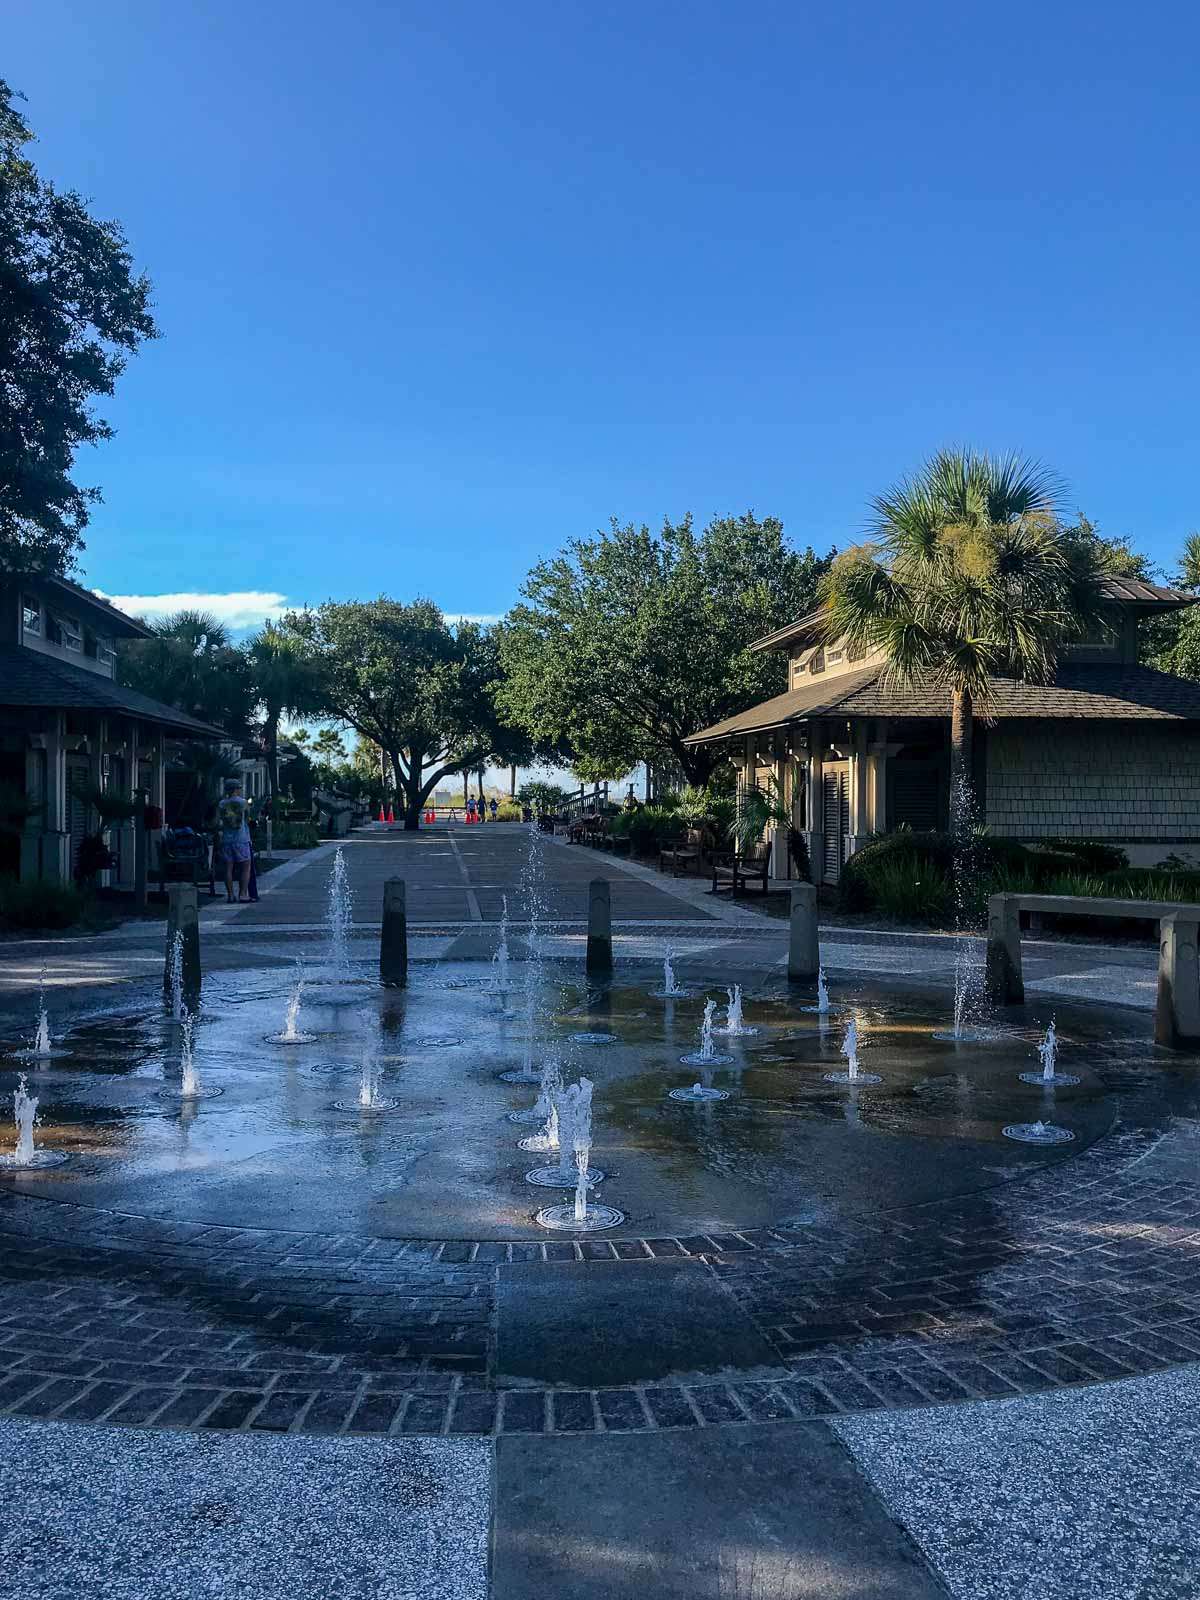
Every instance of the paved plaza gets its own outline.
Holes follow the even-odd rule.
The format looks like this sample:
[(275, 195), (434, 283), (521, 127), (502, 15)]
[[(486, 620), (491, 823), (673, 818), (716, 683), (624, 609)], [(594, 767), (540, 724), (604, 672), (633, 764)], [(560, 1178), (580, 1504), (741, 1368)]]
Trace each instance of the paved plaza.
[[(1194, 1480), (1200, 1324), (1197, 1063), (1150, 1044), (1153, 957), (1137, 950), (1029, 943), (1024, 963), (1032, 994), (988, 1055), (932, 1040), (955, 977), (953, 940), (840, 927), (821, 936), (835, 1002), (856, 1016), (883, 1083), (847, 1094), (825, 1082), (841, 1040), (785, 982), (786, 925), (677, 880), (548, 839), (532, 873), (528, 831), (501, 825), (407, 835), (373, 827), (346, 842), (358, 1008), (383, 1040), (385, 1086), (402, 1098), (392, 1121), (339, 1115), (333, 1097), (356, 1073), (360, 1041), (340, 995), (311, 996), (312, 1056), (283, 1059), (261, 1043), (279, 1018), (294, 964), (321, 961), (332, 845), (267, 875), (257, 906), (204, 908), (201, 1071), (220, 1096), (188, 1107), (166, 1100), (161, 927), (0, 946), (0, 1038), (21, 1042), (43, 970), (56, 1030), (72, 1053), (30, 1077), (43, 1102), (43, 1141), (69, 1153), (63, 1167), (0, 1177), (0, 1466), (9, 1513), (0, 1529), (0, 1595), (491, 1596), (495, 1600), (687, 1597), (1189, 1596), (1199, 1558)], [(604, 1234), (556, 1237), (535, 1226), (510, 1113), (532, 1097), (496, 1074), (522, 1060), (520, 1008), (487, 992), (506, 900), (518, 984), (535, 913), (548, 976), (547, 1030), (571, 1067), (596, 1076), (599, 1198), (624, 1207), (626, 1223)], [(728, 1046), (722, 1107), (671, 1107), (704, 994), (741, 981), (758, 1034)], [(385, 878), (407, 880), (413, 969), (402, 996), (370, 983)], [(587, 885), (598, 874), (612, 881), (616, 966), (612, 984), (587, 984), (581, 974)], [(1051, 1013), (1081, 1084), (1046, 1100), (1016, 1084)], [(999, 1136), (1024, 1105), (1071, 1130), (1069, 1146), (1034, 1153)], [(653, 999), (667, 945), (690, 1000)], [(3, 1062), (0, 1093), (11, 1095), (18, 1064)]]

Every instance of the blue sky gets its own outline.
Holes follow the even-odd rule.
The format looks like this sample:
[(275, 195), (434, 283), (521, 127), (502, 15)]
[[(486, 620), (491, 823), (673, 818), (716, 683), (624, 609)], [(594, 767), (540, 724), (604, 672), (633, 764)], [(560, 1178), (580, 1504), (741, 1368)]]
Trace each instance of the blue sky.
[(9, 12), (0, 72), (27, 95), (42, 169), (121, 220), (154, 285), (163, 338), (134, 361), (109, 412), (119, 437), (82, 460), (82, 476), (103, 486), (84, 561), (87, 581), (117, 595), (263, 596), (223, 608), (251, 619), (274, 602), (427, 593), (456, 615), (502, 613), (533, 560), (608, 521), (744, 510), (778, 513), (797, 543), (845, 543), (863, 529), (868, 498), (948, 441), (1031, 452), (1060, 470), (1077, 505), (1110, 532), (1131, 534), (1166, 564), (1200, 515), (1194, 470), (1199, 322), (1194, 76), (1200, 27), (1192, 5), (863, 3), (850, 5), (669, 3), (345, 4), (43, 0)]

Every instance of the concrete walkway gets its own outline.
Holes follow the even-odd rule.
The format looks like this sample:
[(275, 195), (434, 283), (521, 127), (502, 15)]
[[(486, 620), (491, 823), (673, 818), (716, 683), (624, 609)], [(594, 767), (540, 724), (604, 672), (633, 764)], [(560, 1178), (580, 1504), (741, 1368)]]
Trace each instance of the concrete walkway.
[[(360, 959), (370, 957), (379, 925), (383, 881), (401, 875), (407, 882), (413, 959), (439, 959), (448, 954), (490, 957), (506, 902), (513, 923), (528, 921), (530, 900), (521, 876), (528, 839), (518, 823), (468, 828), (442, 823), (413, 835), (374, 824), (342, 842), (353, 899), (353, 931)], [(542, 912), (549, 954), (572, 957), (583, 951), (588, 881), (606, 877), (613, 885), (614, 946), (618, 961), (658, 954), (666, 942), (682, 956), (728, 955), (732, 964), (786, 964), (786, 923), (756, 910), (752, 901), (735, 903), (709, 893), (706, 880), (668, 877), (651, 868), (547, 837)], [(337, 845), (330, 842), (290, 860), (263, 879), (259, 903), (229, 906), (222, 900), (200, 902), (207, 967), (222, 968), (291, 961), (295, 941), (316, 942), (324, 933), (330, 865)], [(36, 989), (44, 969), (48, 985), (89, 991), (145, 977), (161, 961), (162, 927), (134, 924), (96, 936), (57, 935), (0, 942), (0, 998)], [(1156, 954), (1154, 950), (1027, 939), (1024, 943), (1025, 980), (1030, 999), (1094, 1001), (1151, 1011), (1156, 996)], [(958, 950), (955, 938), (937, 933), (890, 932), (838, 924), (821, 929), (821, 955), (829, 974), (889, 978), (936, 989), (953, 987)], [(982, 942), (967, 941), (969, 959), (981, 966)]]

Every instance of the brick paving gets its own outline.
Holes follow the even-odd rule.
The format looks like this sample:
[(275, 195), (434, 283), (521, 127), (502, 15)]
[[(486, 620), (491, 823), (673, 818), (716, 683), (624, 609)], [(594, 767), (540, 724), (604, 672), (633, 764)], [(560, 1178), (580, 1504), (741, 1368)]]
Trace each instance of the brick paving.
[[(0, 1206), (0, 1411), (30, 1417), (227, 1430), (395, 1434), (576, 1433), (714, 1427), (1004, 1396), (1145, 1373), (1200, 1358), (1200, 1186), (1139, 1163), (1156, 1138), (1126, 1130), (1069, 1163), (994, 1194), (858, 1221), (854, 1226), (762, 1229), (710, 1237), (527, 1243), (377, 1240), (169, 1224), (8, 1196)], [(628, 1265), (658, 1257), (694, 1257), (721, 1283), (778, 1354), (779, 1376), (636, 1384), (591, 1390), (496, 1385), (493, 1322), (498, 1277), (511, 1262), (571, 1274), (597, 1258)]]
[[(0, 1414), (138, 1426), (349, 1435), (571, 1434), (717, 1428), (1024, 1394), (1148, 1372), (1200, 1359), (1200, 1189), (1188, 1123), (1123, 1075), (1119, 1049), (1096, 1068), (1120, 1099), (1114, 1130), (1073, 1159), (970, 1197), (856, 1219), (710, 1235), (508, 1242), (380, 1239), (167, 1222), (0, 1192)], [(772, 1371), (586, 1388), (499, 1382), (495, 1339), (500, 1278), (512, 1268), (581, 1275), (588, 1265), (688, 1258), (700, 1265), (776, 1358)], [(472, 891), (493, 916), (489, 885), (516, 870), (497, 829)], [(565, 905), (593, 869), (586, 854), (556, 850), (555, 880)], [(347, 853), (377, 877), (396, 869), (411, 840), (369, 846), (371, 856)], [(271, 922), (302, 920), (314, 909), (277, 896), (238, 914)], [(670, 892), (637, 883), (630, 904), (657, 921)], [(324, 872), (296, 875), (295, 897), (312, 896)]]

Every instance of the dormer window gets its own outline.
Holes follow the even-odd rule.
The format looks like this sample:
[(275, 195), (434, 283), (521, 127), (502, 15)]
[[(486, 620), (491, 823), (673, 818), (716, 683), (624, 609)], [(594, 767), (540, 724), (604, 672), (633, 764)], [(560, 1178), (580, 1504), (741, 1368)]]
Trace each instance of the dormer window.
[(72, 618), (51, 614), (48, 623), (48, 637), (51, 642), (71, 651), (81, 652), (83, 648), (83, 636), (78, 622)]
[(40, 602), (34, 596), (24, 595), (22, 599), (22, 624), (23, 632), (36, 636), (40, 636), (42, 632), (42, 616)]
[(115, 653), (111, 639), (96, 634), (90, 629), (86, 629), (84, 636), (83, 652), (88, 658), (96, 660), (99, 665), (106, 666), (111, 666), (115, 660)]
[(808, 664), (808, 670), (810, 674), (819, 674), (825, 670), (826, 661), (824, 648), (819, 647), (813, 652)]
[(826, 666), (831, 666), (839, 664), (844, 660), (845, 652), (841, 647), (829, 649), (826, 653), (825, 662)]

